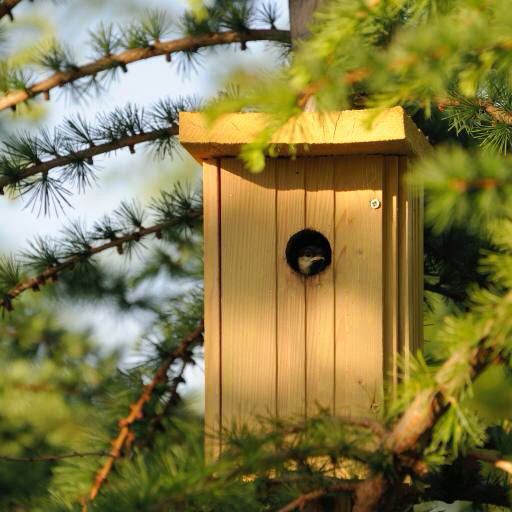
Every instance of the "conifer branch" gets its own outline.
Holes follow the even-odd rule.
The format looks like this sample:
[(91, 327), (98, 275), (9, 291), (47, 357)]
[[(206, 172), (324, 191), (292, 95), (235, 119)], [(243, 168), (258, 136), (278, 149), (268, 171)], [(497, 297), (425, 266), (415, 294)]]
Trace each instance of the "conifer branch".
[[(496, 122), (512, 125), (512, 112), (508, 111), (497, 105), (493, 101), (481, 99), (475, 99), (474, 103), (490, 115)], [(449, 99), (444, 99), (438, 100), (438, 108), (441, 112), (445, 111), (447, 107), (456, 107), (460, 105), (461, 101), (457, 99), (451, 98)]]
[(512, 459), (498, 452), (494, 451), (478, 449), (472, 449), (468, 451), (467, 455), (472, 458), (476, 459), (480, 461), (492, 464), (495, 467), (507, 473), (512, 475)]
[[(156, 387), (167, 381), (167, 374), (172, 365), (179, 360), (184, 361), (184, 366), (192, 361), (192, 350), (197, 344), (201, 343), (203, 338), (204, 324), (203, 320), (201, 320), (195, 330), (181, 341), (175, 350), (174, 349), (159, 367), (150, 382), (145, 385), (142, 393), (137, 401), (130, 406), (130, 413), (124, 418), (119, 421), (120, 430), (118, 435), (112, 443), (112, 449), (107, 460), (98, 472), (88, 495), (88, 499), (89, 503), (94, 501), (107, 477), (111, 471), (116, 460), (122, 456), (123, 449), (133, 441), (133, 434), (130, 429), (134, 423), (143, 418), (143, 410), (146, 403), (149, 402)], [(85, 497), (82, 501), (82, 511), (87, 512), (88, 508)], [(174, 394), (177, 394), (177, 384), (173, 389)]]
[(61, 454), (54, 454), (34, 456), (16, 456), (0, 455), (0, 460), (11, 462), (26, 462), (53, 461), (62, 460), (70, 458), (80, 458), (92, 456), (108, 456), (111, 454), (108, 452), (102, 451), (82, 452), (78, 452), (74, 452)]
[(465, 293), (460, 292), (452, 290), (438, 283), (436, 284), (429, 283), (425, 281), (424, 284), (424, 290), (441, 295), (452, 300), (460, 302), (464, 301), (467, 297)]
[(333, 486), (322, 489), (315, 490), (302, 495), (295, 499), (279, 510), (279, 512), (291, 512), (298, 509), (298, 510), (303, 511), (305, 506), (310, 503), (315, 501), (324, 496), (341, 492), (346, 492), (353, 493), (360, 482), (341, 482)]
[(9, 17), (11, 21), (14, 21), (14, 17), (11, 10), (23, 0), (4, 0), (0, 5), (0, 19), (7, 15)]
[(95, 247), (91, 247), (89, 251), (83, 254), (73, 256), (63, 261), (50, 266), (45, 270), (34, 277), (21, 282), (17, 285), (6, 292), (4, 297), (0, 305), (8, 310), (12, 310), (12, 300), (27, 290), (39, 291), (40, 287), (50, 282), (56, 282), (58, 279), (58, 274), (65, 270), (71, 269), (81, 262), (109, 249), (120, 248), (125, 244), (131, 242), (138, 242), (141, 238), (160, 233), (169, 225), (165, 223), (163, 223), (146, 228), (139, 229), (132, 233), (126, 234), (111, 241)]
[(59, 71), (24, 90), (16, 90), (10, 91), (0, 97), (0, 109), (13, 108), (17, 105), (40, 94), (44, 94), (49, 98), (48, 94), (52, 89), (66, 85), (88, 76), (94, 76), (100, 72), (119, 67), (126, 70), (126, 66), (135, 62), (159, 56), (166, 56), (179, 52), (194, 52), (201, 48), (237, 43), (244, 44), (251, 41), (274, 41), (285, 42), (289, 41), (289, 31), (274, 29), (250, 29), (243, 32), (228, 31), (220, 32), (213, 32), (207, 35), (189, 36), (174, 40), (164, 41), (155, 41), (146, 47), (129, 48), (117, 54), (102, 57), (90, 63), (64, 71)]
[(5, 187), (16, 184), (33, 176), (47, 172), (58, 167), (64, 167), (73, 164), (78, 161), (89, 161), (95, 156), (115, 151), (126, 147), (133, 148), (133, 146), (143, 143), (160, 139), (163, 137), (170, 138), (178, 135), (178, 127), (170, 127), (168, 128), (158, 128), (150, 132), (126, 136), (115, 141), (91, 146), (81, 150), (30, 166), (13, 176), (6, 176), (0, 177), (0, 195)]
[[(94, 256), (107, 250), (115, 248), (119, 254), (124, 254), (125, 250), (130, 250), (132, 245), (151, 235), (155, 235), (160, 240), (164, 235), (174, 237), (181, 232), (188, 230), (202, 218), (202, 210), (197, 196), (186, 193), (178, 185), (172, 193), (163, 192), (150, 206), (156, 223), (148, 227), (144, 227), (145, 213), (137, 204), (122, 203), (114, 218), (106, 216), (96, 224), (91, 232), (85, 232), (81, 226), (76, 224), (66, 229), (64, 239), (56, 243), (63, 248), (60, 252), (55, 249), (56, 240), (37, 239), (32, 245), (32, 251), (24, 255), (29, 267), (41, 270), (33, 277), (20, 280), (21, 269), (11, 258), (0, 260), (0, 295), (4, 294), (0, 306), (9, 311), (13, 310), (12, 301), (27, 290), (39, 291), (45, 284), (56, 282), (60, 273), (66, 270), (72, 270), (75, 266), (86, 263)], [(99, 245), (98, 241), (109, 240)]]

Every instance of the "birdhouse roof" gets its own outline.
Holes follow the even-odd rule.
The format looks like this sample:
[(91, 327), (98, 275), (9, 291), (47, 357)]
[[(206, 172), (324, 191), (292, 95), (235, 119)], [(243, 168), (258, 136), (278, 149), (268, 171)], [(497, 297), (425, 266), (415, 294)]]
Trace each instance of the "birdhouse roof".
[[(292, 143), (297, 156), (323, 156), (353, 154), (370, 154), (419, 155), (430, 151), (431, 147), (427, 139), (400, 106), (388, 109), (370, 110), (349, 110), (329, 113), (305, 112), (292, 119), (274, 133), (271, 140), (278, 154), (284, 156), (288, 155)], [(201, 112), (181, 112), (179, 134), (181, 144), (199, 161), (206, 159), (238, 156), (242, 145), (255, 141), (262, 130), (268, 126), (271, 119), (268, 115), (260, 113), (236, 113), (223, 115), (211, 127)]]

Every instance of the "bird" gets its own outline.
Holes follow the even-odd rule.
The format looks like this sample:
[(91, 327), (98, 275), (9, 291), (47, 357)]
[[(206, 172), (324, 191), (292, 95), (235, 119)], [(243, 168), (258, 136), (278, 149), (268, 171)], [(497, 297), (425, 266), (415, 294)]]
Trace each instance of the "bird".
[(297, 265), (299, 272), (305, 276), (310, 276), (321, 272), (326, 266), (326, 258), (323, 249), (316, 245), (307, 245), (300, 248), (298, 252)]

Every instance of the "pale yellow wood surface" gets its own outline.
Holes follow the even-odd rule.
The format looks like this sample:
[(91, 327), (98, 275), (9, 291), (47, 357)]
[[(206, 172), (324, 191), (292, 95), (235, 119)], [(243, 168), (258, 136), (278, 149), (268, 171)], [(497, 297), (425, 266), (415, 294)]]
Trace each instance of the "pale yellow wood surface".
[[(332, 264), (321, 273), (306, 279), (306, 387), (307, 415), (317, 414), (319, 407), (333, 411), (334, 403), (334, 363), (335, 357), (334, 350), (334, 289), (333, 266)], [(305, 158), (306, 196), (306, 227), (319, 231), (329, 240), (335, 254), (334, 238), (334, 158)]]
[(275, 414), (276, 380), (276, 237), (275, 224), (276, 216), (275, 161), (269, 161), (265, 171), (255, 175), (243, 170), (241, 162), (235, 159), (222, 159), (221, 164), (221, 224), (222, 236), (221, 259), (222, 285), (221, 311), (222, 315), (222, 425), (228, 428), (234, 423), (248, 422), (257, 415)]
[(407, 282), (403, 284), (404, 294), (407, 289), (408, 296), (409, 320), (409, 341), (404, 350), (408, 349), (414, 354), (423, 347), (423, 327), (422, 320), (423, 298), (423, 198), (421, 191), (413, 190), (407, 186), (406, 178), (408, 159), (404, 157), (399, 157), (399, 170), (402, 182), (402, 193), (406, 211), (404, 215), (407, 219), (403, 226), (406, 231), (403, 235), (406, 239), (403, 248), (405, 253), (403, 257), (407, 262)]
[(367, 415), (376, 409), (382, 401), (383, 375), (383, 320), (382, 255), (382, 208), (372, 209), (369, 202), (373, 199), (382, 200), (383, 172), (383, 156), (367, 157), (345, 157), (336, 160), (336, 210), (335, 214), (336, 266), (336, 412), (342, 414)]
[(220, 251), (219, 198), (219, 167), (217, 161), (208, 161), (203, 163), (203, 205), (204, 227), (204, 309), (205, 331), (204, 349), (205, 379), (205, 456), (210, 460), (214, 458), (219, 454), (221, 425), (220, 421), (221, 405), (220, 372), (221, 344), (220, 291)]
[(399, 353), (398, 332), (398, 210), (399, 166), (398, 157), (394, 156), (385, 157), (383, 200), (383, 279), (384, 292), (383, 301), (384, 313), (383, 317), (384, 341), (383, 345), (384, 355), (384, 376), (392, 386), (392, 393), (395, 392), (398, 381), (398, 357)]
[(304, 279), (290, 268), (285, 257), (286, 244), (291, 236), (305, 227), (305, 217), (304, 160), (279, 159), (276, 163), (277, 203), (277, 414), (281, 417), (303, 417), (305, 413), (305, 290)]
[(405, 379), (409, 377), (410, 354), (414, 344), (412, 329), (414, 322), (411, 317), (414, 310), (412, 302), (413, 293), (412, 291), (413, 281), (415, 277), (412, 273), (412, 232), (413, 220), (411, 216), (412, 210), (409, 191), (404, 178), (407, 167), (407, 163), (405, 159), (399, 159), (399, 176), (400, 180), (399, 189), (398, 220), (398, 239), (399, 237), (398, 250), (399, 286), (399, 341), (400, 345), (399, 349), (400, 353), (403, 357), (404, 367), (403, 371)]
[[(283, 155), (287, 154), (289, 144), (296, 144), (297, 155), (322, 156), (349, 154), (388, 154), (405, 155), (422, 154), (431, 151), (429, 143), (401, 107), (378, 110), (351, 110), (325, 113), (305, 112), (291, 120), (273, 135), (272, 142), (277, 145), (276, 150)], [(219, 118), (213, 126), (208, 126), (202, 113), (181, 112), (180, 117), (180, 143), (197, 159), (232, 156), (238, 156), (243, 144), (254, 141), (264, 128), (268, 125), (269, 117), (260, 113), (240, 113), (228, 114)]]

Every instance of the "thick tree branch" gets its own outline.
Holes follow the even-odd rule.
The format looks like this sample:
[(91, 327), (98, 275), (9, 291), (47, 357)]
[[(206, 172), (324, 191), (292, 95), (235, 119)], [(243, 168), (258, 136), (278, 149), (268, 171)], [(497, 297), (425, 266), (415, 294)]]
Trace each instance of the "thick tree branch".
[(0, 19), (7, 15), (11, 19), (9, 20), (14, 21), (14, 17), (12, 13), (12, 9), (23, 0), (4, 0), (0, 5)]
[(82, 78), (95, 75), (101, 72), (118, 66), (124, 68), (129, 64), (154, 57), (185, 51), (195, 51), (201, 48), (236, 43), (246, 44), (251, 41), (289, 41), (289, 31), (272, 29), (264, 30), (249, 30), (245, 32), (215, 32), (207, 35), (197, 36), (189, 36), (174, 40), (166, 41), (155, 41), (151, 46), (128, 49), (114, 55), (102, 57), (93, 62), (84, 65), (72, 70), (58, 72), (24, 90), (11, 91), (0, 97), (0, 110), (15, 106), (42, 93), (46, 94), (53, 89), (73, 82)]
[[(145, 385), (142, 393), (137, 401), (130, 406), (130, 413), (124, 418), (119, 421), (120, 430), (118, 435), (112, 443), (112, 449), (108, 458), (98, 472), (88, 495), (88, 499), (89, 503), (94, 501), (107, 477), (111, 471), (115, 461), (122, 456), (123, 449), (129, 446), (133, 440), (133, 434), (130, 429), (131, 425), (143, 418), (143, 409), (145, 404), (150, 401), (154, 391), (157, 386), (167, 381), (167, 373), (171, 367), (177, 360), (182, 360), (187, 365), (192, 359), (192, 349), (203, 340), (204, 323), (202, 319), (196, 328), (192, 333), (182, 340), (175, 350), (173, 350), (160, 366), (149, 383)], [(86, 498), (82, 498), (82, 511), (87, 512), (88, 507)], [(175, 385), (173, 393), (177, 393)]]
[(98, 155), (115, 151), (122, 148), (129, 147), (131, 148), (136, 145), (150, 141), (156, 140), (162, 137), (170, 137), (178, 135), (178, 127), (171, 127), (167, 128), (161, 128), (150, 132), (133, 135), (121, 138), (117, 141), (96, 145), (34, 165), (31, 165), (15, 176), (8, 176), (0, 177), (0, 195), (5, 187), (19, 182), (30, 177), (40, 173), (45, 173), (54, 168), (67, 166), (79, 160), (88, 160)]
[(79, 458), (93, 456), (110, 456), (109, 452), (101, 451), (95, 451), (91, 452), (75, 452), (60, 454), (54, 454), (47, 455), (18, 457), (14, 456), (0, 455), (0, 460), (12, 462), (27, 462), (50, 461), (54, 461), (66, 459), (71, 458)]

